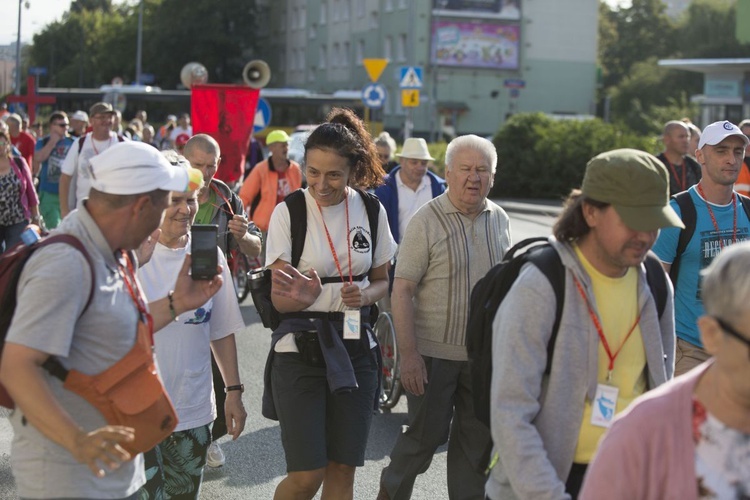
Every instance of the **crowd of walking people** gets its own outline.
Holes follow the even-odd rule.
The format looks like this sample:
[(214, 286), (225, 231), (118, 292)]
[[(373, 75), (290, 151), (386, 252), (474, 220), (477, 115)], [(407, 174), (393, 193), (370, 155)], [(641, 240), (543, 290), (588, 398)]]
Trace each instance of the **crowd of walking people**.
[[(661, 155), (626, 148), (600, 152), (587, 163), (582, 181), (567, 197), (544, 250), (552, 267), (529, 257), (491, 316), (491, 385), (483, 395), (474, 384), (474, 365), (467, 349), (474, 286), (490, 271), (503, 265), (514, 238), (508, 214), (488, 197), (501, 161), (491, 140), (472, 135), (459, 135), (446, 146), (444, 179), (429, 168), (435, 160), (424, 138), (408, 138), (399, 150), (388, 133), (373, 137), (355, 112), (337, 107), (307, 137), (302, 165), (288, 157), (290, 137), (282, 130), (271, 131), (264, 140), (271, 156), (248, 165), (244, 181), (232, 186), (216, 178), (222, 159), (219, 143), (208, 134), (193, 134), (189, 114), (167, 117), (165, 126), (151, 126), (143, 110), (126, 123), (111, 105), (100, 101), (85, 111), (53, 112), (46, 121), (47, 134), (35, 138), (15, 113), (0, 118), (0, 252), (14, 252), (28, 227), (72, 236), (80, 245), (61, 242), (38, 248), (25, 264), (14, 290), (17, 302), (0, 361), (0, 380), (14, 401), (11, 464), (20, 498), (199, 499), (204, 468), (225, 465), (219, 438), (239, 439), (249, 416), (244, 408), (236, 337), (245, 327), (226, 260), (235, 252), (261, 261), (267, 270), (273, 328), (263, 379), (263, 416), (279, 422), (286, 467), (274, 499), (353, 499), (357, 468), (364, 466), (369, 431), (378, 403), (383, 354), (372, 329), (379, 307), (391, 310), (397, 339), (401, 381), (408, 398), (408, 424), (397, 437), (372, 499), (410, 499), (417, 477), (429, 468), (437, 448), (447, 443), (447, 490), (450, 499), (750, 498), (750, 269), (750, 136), (750, 123), (714, 122), (702, 130), (683, 119), (665, 123)], [(206, 281), (191, 278), (193, 227), (216, 225), (216, 274)], [(137, 420), (160, 401), (166, 401), (163, 419)], [(488, 424), (477, 415), (477, 399), (489, 404)], [(141, 437), (155, 433), (159, 438), (142, 450)], [(129, 417), (113, 421), (111, 412)]]

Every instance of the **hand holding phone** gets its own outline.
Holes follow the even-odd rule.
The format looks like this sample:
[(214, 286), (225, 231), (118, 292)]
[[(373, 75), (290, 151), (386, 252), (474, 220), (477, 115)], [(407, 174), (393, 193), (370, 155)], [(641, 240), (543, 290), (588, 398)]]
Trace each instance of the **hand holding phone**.
[(218, 226), (213, 224), (206, 225), (193, 225), (191, 229), (191, 276), (193, 280), (211, 280), (217, 274), (218, 258), (218, 246), (217, 244)]

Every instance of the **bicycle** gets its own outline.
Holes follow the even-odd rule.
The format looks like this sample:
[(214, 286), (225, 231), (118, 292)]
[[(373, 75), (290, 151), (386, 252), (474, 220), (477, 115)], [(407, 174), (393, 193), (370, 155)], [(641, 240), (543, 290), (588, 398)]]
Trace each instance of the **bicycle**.
[(388, 413), (398, 402), (402, 392), (400, 377), (399, 359), (396, 336), (391, 313), (385, 311), (380, 313), (376, 321), (373, 329), (381, 349), (382, 359), (382, 377), (381, 390), (379, 400), (379, 406), (382, 411)]
[(251, 269), (251, 264), (248, 258), (238, 249), (233, 249), (228, 253), (227, 262), (229, 268), (238, 302), (243, 302), (249, 293), (249, 283), (248, 274)]

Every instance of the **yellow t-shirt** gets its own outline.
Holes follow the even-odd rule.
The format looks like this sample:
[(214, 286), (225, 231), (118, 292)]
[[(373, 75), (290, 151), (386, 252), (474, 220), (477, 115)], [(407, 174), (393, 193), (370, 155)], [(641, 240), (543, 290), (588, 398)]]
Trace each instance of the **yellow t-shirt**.
[[(598, 313), (603, 332), (613, 354), (622, 346), (614, 364), (611, 383), (607, 381), (609, 358), (600, 340), (598, 350), (598, 383), (607, 383), (619, 389), (616, 412), (621, 412), (637, 397), (645, 392), (647, 383), (645, 370), (646, 364), (645, 352), (639, 323), (623, 346), (623, 341), (638, 317), (638, 272), (636, 268), (630, 268), (622, 278), (612, 278), (604, 275), (595, 269), (575, 245), (576, 253), (591, 280), (596, 304), (595, 309)], [(601, 437), (607, 429), (591, 424), (592, 402), (586, 398), (582, 424), (574, 459), (576, 463), (588, 464), (592, 460)]]

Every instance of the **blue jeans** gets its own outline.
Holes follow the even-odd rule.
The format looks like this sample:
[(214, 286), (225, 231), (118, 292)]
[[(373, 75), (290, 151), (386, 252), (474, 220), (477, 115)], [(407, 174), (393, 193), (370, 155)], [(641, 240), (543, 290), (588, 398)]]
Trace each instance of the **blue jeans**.
[(4, 252), (16, 244), (21, 240), (20, 235), (29, 223), (23, 220), (22, 222), (10, 225), (0, 226), (0, 253)]

